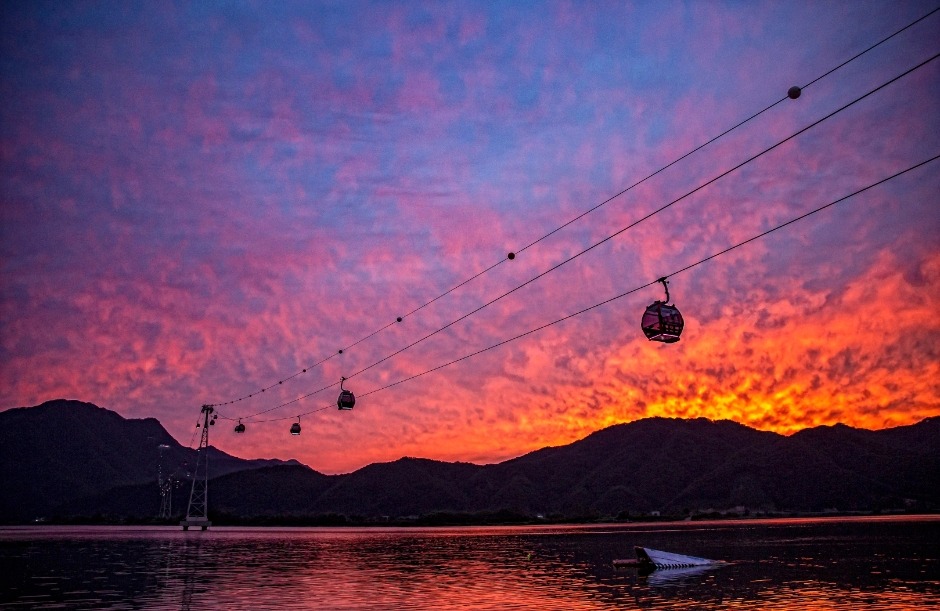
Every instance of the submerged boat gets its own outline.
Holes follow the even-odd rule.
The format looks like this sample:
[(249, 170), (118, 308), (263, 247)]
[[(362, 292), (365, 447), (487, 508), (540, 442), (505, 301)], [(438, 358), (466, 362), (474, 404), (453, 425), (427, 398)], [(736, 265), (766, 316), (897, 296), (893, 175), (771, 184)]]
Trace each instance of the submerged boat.
[(635, 546), (636, 559), (616, 559), (612, 561), (615, 568), (621, 568), (634, 567), (642, 570), (673, 569), (680, 569), (698, 567), (704, 567), (722, 564), (722, 561), (714, 560), (692, 556), (672, 553), (645, 547)]

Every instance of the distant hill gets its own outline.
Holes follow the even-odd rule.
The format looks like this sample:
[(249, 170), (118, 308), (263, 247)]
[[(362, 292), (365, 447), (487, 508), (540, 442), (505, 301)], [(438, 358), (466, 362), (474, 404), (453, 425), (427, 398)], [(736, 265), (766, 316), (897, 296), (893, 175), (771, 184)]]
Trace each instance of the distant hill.
[[(661, 514), (679, 515), (744, 507), (751, 512), (864, 511), (888, 509), (936, 510), (940, 502), (940, 416), (909, 426), (870, 432), (841, 425), (808, 429), (788, 437), (752, 429), (734, 422), (653, 418), (612, 426), (566, 446), (545, 448), (499, 464), (485, 466), (411, 458), (370, 465), (349, 474), (328, 476), (293, 461), (245, 461), (213, 450), (209, 515), (272, 521), (332, 515), (371, 520), (445, 514), (492, 514), (506, 511), (514, 515), (571, 518)], [(0, 413), (0, 522), (18, 522), (40, 515), (60, 519), (99, 515), (114, 519), (143, 519), (156, 513), (158, 506), (156, 444), (167, 443), (166, 464), (195, 463), (194, 452), (176, 443), (155, 419), (131, 420), (92, 405), (73, 401), (58, 401)], [(190, 484), (184, 480), (175, 490), (174, 509), (184, 512)]]
[[(195, 464), (196, 451), (179, 444), (156, 419), (126, 419), (115, 412), (79, 401), (53, 400), (34, 407), (9, 409), (0, 414), (0, 522), (13, 522), (48, 515), (57, 507), (123, 487), (151, 485), (155, 491), (147, 497), (156, 513), (160, 508), (156, 483), (162, 444), (169, 446), (163, 452), (163, 464), (175, 470)], [(296, 461), (246, 460), (234, 457), (212, 448), (210, 458), (214, 474), (218, 475), (276, 465), (300, 465)]]

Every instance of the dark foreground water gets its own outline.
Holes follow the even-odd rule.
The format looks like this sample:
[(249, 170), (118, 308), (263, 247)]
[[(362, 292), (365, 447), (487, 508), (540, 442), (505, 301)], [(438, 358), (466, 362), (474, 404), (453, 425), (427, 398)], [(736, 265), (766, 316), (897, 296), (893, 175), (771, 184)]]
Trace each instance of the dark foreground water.
[[(0, 607), (7, 609), (94, 608), (125, 609), (517, 609), (549, 610), (604, 609), (891, 610), (940, 608), (940, 517), (879, 518), (537, 527), (382, 529), (346, 529), (324, 528), (276, 529), (217, 528), (186, 533), (174, 528), (70, 527), (0, 528)], [(657, 571), (647, 575), (612, 568), (612, 559), (632, 557), (635, 545), (729, 561), (727, 565), (703, 571)]]

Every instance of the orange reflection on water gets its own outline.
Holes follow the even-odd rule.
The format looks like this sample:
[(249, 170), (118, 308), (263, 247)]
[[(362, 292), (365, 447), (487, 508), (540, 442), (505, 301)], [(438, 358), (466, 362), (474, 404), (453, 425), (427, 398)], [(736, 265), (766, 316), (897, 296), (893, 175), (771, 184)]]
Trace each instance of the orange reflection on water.
[[(659, 609), (671, 611), (693, 609), (856, 611), (861, 608), (888, 611), (929, 608), (940, 604), (940, 560), (932, 543), (940, 533), (938, 516), (894, 516), (877, 518), (756, 520), (679, 523), (558, 526), (443, 528), (221, 528), (185, 533), (174, 527), (59, 527), (0, 529), (0, 545), (10, 563), (0, 604), (28, 602), (32, 606), (124, 606), (163, 609), (225, 608), (478, 610)], [(658, 570), (649, 574), (613, 568), (612, 560), (630, 555), (634, 544), (703, 555), (726, 562), (703, 570)]]

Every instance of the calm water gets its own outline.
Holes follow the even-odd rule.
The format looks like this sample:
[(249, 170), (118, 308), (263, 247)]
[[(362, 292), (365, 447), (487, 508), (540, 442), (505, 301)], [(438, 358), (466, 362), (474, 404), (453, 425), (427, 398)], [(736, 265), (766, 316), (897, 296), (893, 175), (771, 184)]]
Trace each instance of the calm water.
[[(729, 609), (794, 610), (921, 609), (940, 606), (940, 516), (930, 517), (675, 523), (664, 524), (428, 529), (276, 529), (214, 528), (204, 533), (165, 528), (78, 527), (0, 528), (0, 608), (215, 609), (560, 609)], [(631, 558), (634, 544), (728, 561), (726, 565), (703, 571), (657, 571), (647, 576), (612, 568), (613, 558)]]

